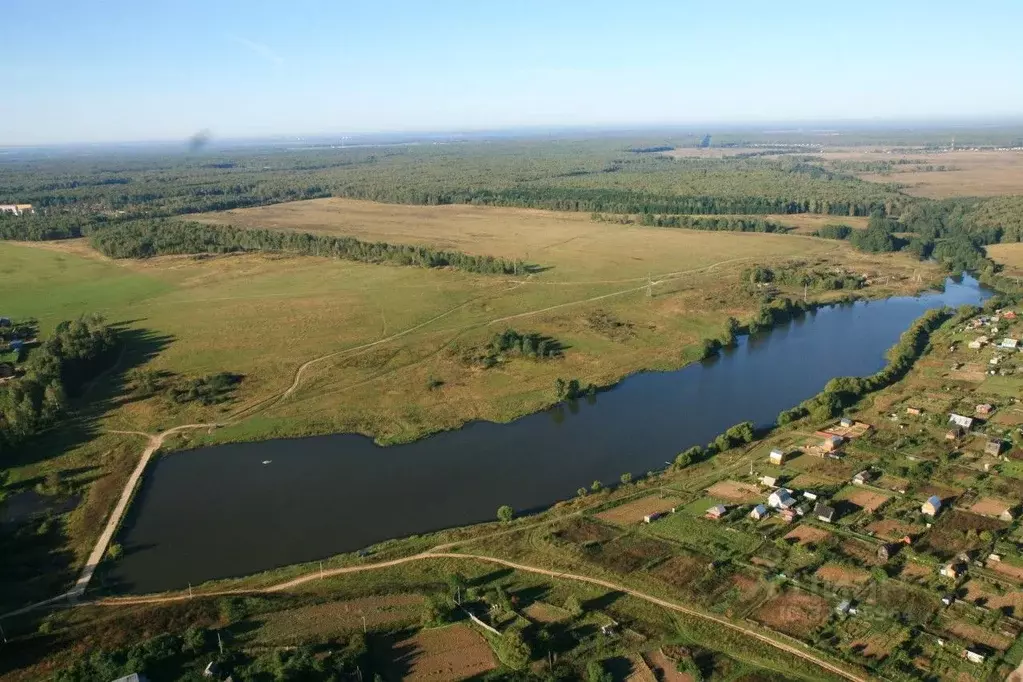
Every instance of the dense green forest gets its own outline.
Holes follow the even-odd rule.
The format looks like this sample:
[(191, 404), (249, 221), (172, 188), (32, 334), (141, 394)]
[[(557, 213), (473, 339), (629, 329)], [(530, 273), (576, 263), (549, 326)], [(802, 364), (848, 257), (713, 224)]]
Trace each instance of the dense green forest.
[(25, 441), (56, 422), (68, 407), (68, 396), (77, 393), (85, 383), (110, 364), (117, 345), (117, 335), (114, 329), (106, 325), (100, 316), (90, 316), (58, 324), (52, 335), (28, 353), (27, 361), (19, 367), (23, 375), (0, 385), (0, 458)]
[(350, 237), (338, 237), (266, 230), (246, 230), (186, 221), (156, 219), (125, 222), (92, 233), (91, 242), (96, 249), (112, 258), (147, 258), (159, 255), (260, 251), (331, 257), (364, 262), (433, 267), (452, 267), (477, 273), (506, 274), (525, 273), (529, 267), (523, 262), (432, 249), (425, 247), (361, 241)]

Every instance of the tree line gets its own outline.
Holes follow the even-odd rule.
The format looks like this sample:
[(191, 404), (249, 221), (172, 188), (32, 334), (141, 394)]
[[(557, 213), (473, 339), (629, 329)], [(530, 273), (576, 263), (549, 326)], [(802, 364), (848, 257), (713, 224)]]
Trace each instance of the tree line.
[(27, 361), (22, 365), (23, 375), (0, 385), (0, 455), (9, 452), (57, 421), (68, 407), (68, 396), (73, 395), (90, 379), (108, 366), (118, 345), (118, 336), (114, 329), (106, 325), (100, 316), (93, 315), (59, 323), (52, 335), (29, 353)]
[(187, 221), (157, 219), (122, 223), (92, 232), (91, 243), (96, 249), (112, 258), (147, 258), (161, 255), (248, 252), (269, 252), (328, 257), (371, 263), (385, 263), (432, 268), (447, 267), (484, 274), (514, 274), (527, 272), (529, 268), (523, 261), (473, 255), (418, 246), (362, 241), (352, 237), (321, 235), (260, 229), (247, 230)]

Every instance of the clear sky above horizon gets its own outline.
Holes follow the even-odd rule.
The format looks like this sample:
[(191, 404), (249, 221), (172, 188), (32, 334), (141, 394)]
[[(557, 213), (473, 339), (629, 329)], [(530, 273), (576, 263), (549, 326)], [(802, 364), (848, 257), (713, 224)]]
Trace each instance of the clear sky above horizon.
[(5, 92), (0, 101), (0, 145), (133, 140), (183, 139), (204, 128), (217, 137), (417, 130), (465, 130), (525, 126), (671, 124), (722, 122), (929, 119), (1023, 117), (1023, 39), (1023, 3), (1016, 0), (862, 0), (858, 2), (703, 0), (514, 0), (369, 0), (308, 1), (192, 0), (5, 0), (0, 65)]

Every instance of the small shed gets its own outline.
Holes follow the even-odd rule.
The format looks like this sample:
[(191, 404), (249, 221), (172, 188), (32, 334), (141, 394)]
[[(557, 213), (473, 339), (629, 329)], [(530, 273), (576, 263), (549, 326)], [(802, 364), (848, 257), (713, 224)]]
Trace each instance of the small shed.
[(986, 655), (974, 648), (967, 648), (964, 653), (965, 658), (969, 661), (976, 664), (983, 664), (986, 660)]
[(948, 593), (941, 598), (941, 602), (946, 606), (950, 606), (955, 603), (956, 599), (955, 594)]
[(719, 519), (724, 516), (727, 511), (726, 506), (718, 504), (708, 509), (706, 513), (707, 518), (714, 519)]
[(975, 340), (968, 343), (968, 349), (978, 350), (982, 348), (984, 344), (980, 340)]
[(1000, 346), (1005, 349), (1017, 349), (1019, 342), (1017, 339), (1011, 338), (1004, 338), (1001, 343)]
[(906, 408), (907, 414), (918, 416), (922, 414), (921, 408), (911, 406)]
[(885, 562), (889, 561), (901, 549), (902, 545), (899, 543), (884, 543), (877, 549), (877, 557), (880, 561)]
[(779, 449), (772, 449), (769, 455), (769, 460), (771, 464), (780, 465), (784, 464), (786, 457), (786, 453)]
[(817, 501), (818, 495), (811, 491), (805, 491), (801, 494), (803, 498), (810, 501)]
[(972, 427), (974, 419), (972, 417), (951, 413), (948, 422), (949, 423), (962, 428), (968, 430)]
[(1003, 444), (1002, 440), (992, 439), (985, 444), (984, 453), (988, 455), (997, 456), (1001, 454), (1003, 448)]
[(847, 417), (843, 417), (840, 421), (840, 426), (844, 428), (851, 428), (854, 424), (853, 420)]
[(946, 432), (945, 437), (946, 440), (950, 440), (952, 441), (957, 440), (965, 434), (965, 430), (960, 426), (956, 425), (951, 428)]
[(653, 522), (665, 516), (666, 516), (667, 512), (663, 511), (659, 511), (643, 516), (644, 523), (648, 524)]
[(857, 473), (852, 479), (852, 483), (856, 485), (863, 485), (873, 479), (872, 473), (868, 470), (864, 470)]
[(851, 601), (847, 599), (839, 603), (835, 610), (839, 615), (845, 615), (849, 613), (851, 608)]
[(933, 517), (937, 515), (942, 506), (942, 501), (938, 496), (932, 495), (925, 501), (921, 507), (921, 513)]
[(753, 508), (749, 515), (751, 519), (752, 518), (756, 520), (761, 520), (768, 515), (768, 511), (764, 504), (759, 504)]
[(990, 415), (994, 408), (993, 405), (985, 403), (977, 405), (975, 409), (976, 414), (983, 416), (987, 416)]
[(770, 487), (777, 487), (777, 478), (771, 476), (765, 475), (761, 477), (760, 482), (762, 485)]
[(815, 507), (813, 513), (819, 520), (827, 523), (831, 523), (834, 520), (836, 512), (835, 508), (823, 503), (818, 503)]

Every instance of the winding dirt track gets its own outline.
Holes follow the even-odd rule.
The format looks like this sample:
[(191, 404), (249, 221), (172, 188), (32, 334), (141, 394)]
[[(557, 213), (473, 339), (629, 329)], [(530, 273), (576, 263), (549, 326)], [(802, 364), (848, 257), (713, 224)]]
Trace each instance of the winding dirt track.
[[(515, 570), (560, 579), (586, 583), (614, 591), (621, 592), (669, 610), (710, 621), (810, 662), (830, 672), (854, 682), (865, 682), (869, 679), (814, 655), (805, 649), (779, 641), (749, 628), (720, 617), (687, 607), (623, 585), (591, 576), (556, 571), (483, 555), (454, 553), (441, 551), (447, 545), (442, 545), (432, 550), (411, 556), (370, 564), (351, 566), (310, 573), (291, 580), (264, 588), (249, 590), (230, 590), (203, 594), (198, 596), (209, 597), (259, 593), (266, 594), (286, 591), (307, 583), (334, 576), (384, 569), (417, 561), (433, 559), (452, 559), (476, 561), (500, 565)], [(183, 601), (193, 598), (186, 594), (166, 596), (114, 598), (94, 601), (91, 605), (104, 606), (122, 606)]]

